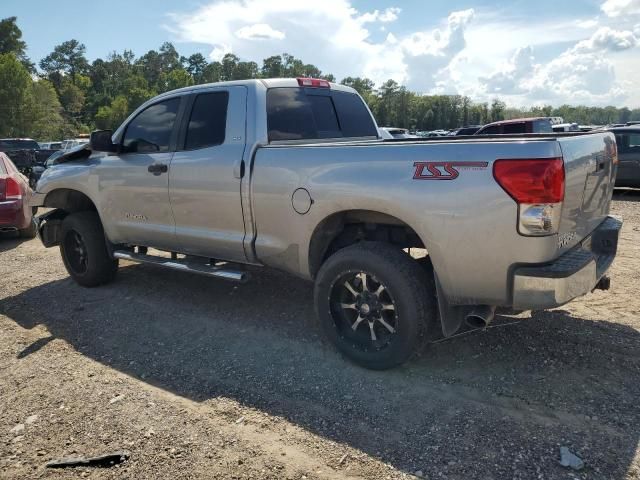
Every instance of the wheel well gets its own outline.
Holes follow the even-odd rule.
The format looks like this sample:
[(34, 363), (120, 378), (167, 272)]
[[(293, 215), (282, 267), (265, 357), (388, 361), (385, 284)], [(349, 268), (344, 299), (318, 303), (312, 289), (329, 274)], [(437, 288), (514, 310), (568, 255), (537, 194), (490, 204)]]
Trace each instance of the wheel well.
[(95, 205), (88, 196), (76, 190), (68, 189), (56, 189), (49, 193), (46, 197), (44, 202), (44, 206), (50, 208), (56, 208), (62, 210), (67, 213), (73, 213), (83, 211), (98, 211)]
[(426, 249), (425, 245), (415, 231), (408, 224), (393, 216), (378, 212), (366, 210), (352, 210), (333, 214), (321, 222), (315, 229), (310, 243), (309, 254), (309, 265), (311, 276), (314, 278), (324, 260), (337, 251), (348, 246), (361, 241), (375, 241), (393, 244), (402, 249), (407, 248), (415, 248)]

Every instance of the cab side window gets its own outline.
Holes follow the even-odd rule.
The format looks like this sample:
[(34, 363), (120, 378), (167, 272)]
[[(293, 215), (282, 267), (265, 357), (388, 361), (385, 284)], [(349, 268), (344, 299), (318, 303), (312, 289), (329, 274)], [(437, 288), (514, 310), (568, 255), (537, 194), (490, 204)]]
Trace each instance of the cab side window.
[(180, 103), (180, 98), (173, 98), (154, 104), (148, 107), (135, 117), (128, 125), (125, 132), (123, 142), (123, 147), (124, 153), (157, 153), (169, 151), (172, 134)]
[(479, 134), (489, 135), (493, 135), (501, 133), (500, 132), (500, 126), (498, 125), (494, 125), (483, 129), (482, 130)]
[(632, 133), (634, 134), (629, 134), (629, 140), (628, 144), (630, 150), (636, 151), (640, 150), (640, 133)]
[(522, 134), (527, 133), (527, 124), (523, 122), (519, 123), (512, 123), (503, 125), (503, 134)]
[(213, 92), (198, 95), (195, 99), (189, 120), (185, 144), (185, 150), (191, 150), (204, 148), (222, 144), (225, 140), (226, 128), (227, 111), (229, 95), (228, 92)]

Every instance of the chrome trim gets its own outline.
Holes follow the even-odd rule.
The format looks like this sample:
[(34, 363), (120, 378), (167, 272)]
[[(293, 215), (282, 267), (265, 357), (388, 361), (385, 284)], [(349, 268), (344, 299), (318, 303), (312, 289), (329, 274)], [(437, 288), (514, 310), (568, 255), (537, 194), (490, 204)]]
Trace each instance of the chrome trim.
[(242, 283), (248, 282), (248, 273), (242, 271), (210, 266), (203, 264), (184, 262), (166, 258), (140, 254), (131, 252), (118, 250), (113, 252), (113, 258), (127, 260), (135, 262), (152, 264), (167, 268), (190, 273), (195, 273)]

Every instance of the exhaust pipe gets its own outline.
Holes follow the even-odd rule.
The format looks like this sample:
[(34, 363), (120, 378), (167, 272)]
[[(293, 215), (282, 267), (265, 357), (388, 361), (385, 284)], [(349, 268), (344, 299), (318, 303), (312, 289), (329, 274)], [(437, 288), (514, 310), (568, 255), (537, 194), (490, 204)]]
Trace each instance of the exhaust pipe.
[(0, 233), (1, 233), (15, 232), (19, 230), (15, 227), (0, 227)]
[(484, 328), (488, 326), (493, 319), (495, 315), (496, 307), (487, 305), (477, 305), (466, 315), (465, 320), (467, 325), (473, 328)]
[(598, 282), (594, 288), (595, 291), (597, 289), (602, 290), (608, 290), (610, 289), (611, 281), (610, 277), (605, 275)]

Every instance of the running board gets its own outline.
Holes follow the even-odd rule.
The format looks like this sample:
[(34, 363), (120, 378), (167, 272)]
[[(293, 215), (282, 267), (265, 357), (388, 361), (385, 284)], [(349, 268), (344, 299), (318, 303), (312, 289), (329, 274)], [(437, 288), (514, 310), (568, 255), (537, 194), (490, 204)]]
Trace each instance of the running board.
[(249, 277), (248, 273), (243, 271), (229, 269), (222, 267), (196, 263), (192, 261), (184, 261), (162, 257), (141, 254), (128, 251), (118, 250), (113, 252), (114, 258), (119, 259), (142, 263), (146, 263), (185, 272), (193, 273), (244, 283), (248, 281)]

